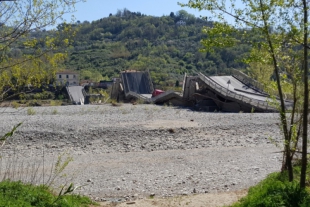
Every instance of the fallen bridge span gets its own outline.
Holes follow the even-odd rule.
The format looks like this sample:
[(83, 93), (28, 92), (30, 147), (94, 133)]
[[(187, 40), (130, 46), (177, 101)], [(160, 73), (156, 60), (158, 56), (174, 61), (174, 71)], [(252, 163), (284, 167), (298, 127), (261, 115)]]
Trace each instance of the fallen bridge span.
[[(198, 73), (197, 76), (189, 76), (185, 75), (183, 85), (182, 94), (174, 91), (167, 91), (155, 96), (152, 94), (154, 90), (150, 75), (148, 71), (125, 71), (121, 73), (120, 78), (115, 81), (112, 88), (111, 98), (120, 101), (129, 101), (139, 99), (146, 103), (163, 104), (167, 102), (178, 105), (187, 105), (196, 106), (197, 109), (207, 111), (244, 112), (273, 112), (277, 111), (276, 106), (277, 99), (271, 98), (263, 89), (262, 85), (256, 81), (250, 78), (246, 75), (238, 71), (234, 71), (233, 75), (229, 76), (206, 76), (202, 73)], [(288, 108), (292, 105), (291, 101), (286, 101), (285, 103)]]

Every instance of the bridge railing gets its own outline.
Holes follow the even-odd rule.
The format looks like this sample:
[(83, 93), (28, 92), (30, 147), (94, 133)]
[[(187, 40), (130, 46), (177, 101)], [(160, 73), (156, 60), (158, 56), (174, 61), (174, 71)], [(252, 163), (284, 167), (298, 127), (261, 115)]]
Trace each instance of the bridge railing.
[(263, 84), (262, 84), (251, 78), (242, 72), (238, 70), (234, 69), (232, 71), (232, 76), (233, 76), (239, 80), (240, 81), (246, 84), (253, 86), (255, 88), (260, 90), (261, 91), (265, 90), (264, 89)]

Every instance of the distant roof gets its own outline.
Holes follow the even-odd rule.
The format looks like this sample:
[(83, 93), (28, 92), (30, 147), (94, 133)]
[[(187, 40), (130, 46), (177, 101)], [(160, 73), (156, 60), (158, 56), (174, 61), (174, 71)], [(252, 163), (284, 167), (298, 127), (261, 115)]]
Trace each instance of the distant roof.
[(57, 74), (78, 74), (78, 72), (66, 70), (62, 71), (59, 71), (55, 73)]
[(144, 73), (147, 71), (143, 71), (131, 70), (124, 70), (126, 71), (121, 71), (121, 73)]

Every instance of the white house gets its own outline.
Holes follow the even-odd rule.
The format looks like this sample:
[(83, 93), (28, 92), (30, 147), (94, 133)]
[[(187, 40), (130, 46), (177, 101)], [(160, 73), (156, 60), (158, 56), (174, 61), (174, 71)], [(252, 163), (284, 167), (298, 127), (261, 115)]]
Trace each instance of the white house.
[(56, 72), (56, 85), (79, 85), (79, 74), (77, 72), (69, 71), (58, 71), (60, 72)]

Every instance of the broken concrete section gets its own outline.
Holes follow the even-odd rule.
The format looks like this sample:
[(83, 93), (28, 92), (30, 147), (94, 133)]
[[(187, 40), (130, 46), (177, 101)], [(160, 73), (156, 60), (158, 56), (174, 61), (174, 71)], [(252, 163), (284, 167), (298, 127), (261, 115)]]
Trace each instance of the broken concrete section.
[(67, 86), (66, 88), (67, 90), (67, 94), (68, 92), (69, 97), (73, 104), (80, 105), (84, 105), (86, 94), (86, 93), (83, 86)]
[[(162, 92), (154, 97), (154, 90), (152, 82), (150, 77), (149, 72), (133, 71), (125, 71), (121, 73), (120, 78), (115, 81), (112, 87), (111, 98), (120, 101), (129, 101), (139, 99), (146, 103), (164, 104), (168, 102), (179, 106), (195, 106), (198, 110), (202, 110), (212, 112), (216, 111), (233, 112), (273, 112), (277, 111), (274, 105), (274, 101), (268, 94), (264, 92), (261, 84), (242, 73), (236, 70), (235, 70), (232, 76), (206, 76), (200, 73), (196, 76), (189, 76), (185, 75), (183, 85), (183, 89), (182, 93), (171, 91)], [(288, 108), (292, 105), (290, 101), (285, 102)]]

